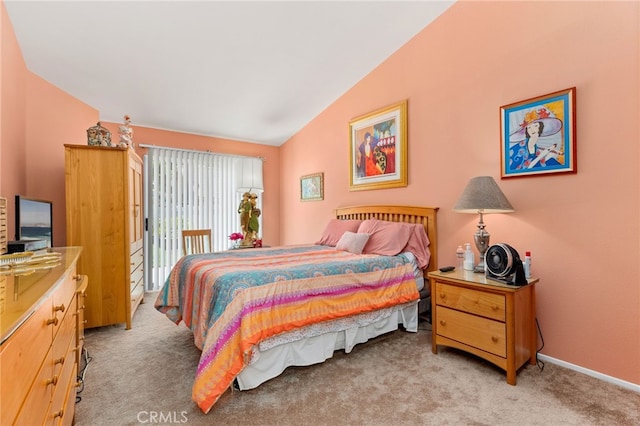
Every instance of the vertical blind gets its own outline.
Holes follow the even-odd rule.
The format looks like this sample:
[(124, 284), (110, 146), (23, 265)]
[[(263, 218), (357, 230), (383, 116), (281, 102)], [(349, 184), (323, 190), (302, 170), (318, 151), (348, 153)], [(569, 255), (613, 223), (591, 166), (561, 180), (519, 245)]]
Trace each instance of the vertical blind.
[[(245, 161), (254, 161), (262, 174), (262, 159), (160, 147), (148, 146), (149, 151), (146, 157), (145, 181), (147, 226), (145, 267), (147, 290), (152, 291), (159, 290), (164, 284), (173, 266), (182, 255), (181, 230), (186, 229), (212, 229), (212, 249), (216, 251), (228, 249), (230, 243), (228, 236), (234, 232), (240, 232), (239, 216), (237, 211), (241, 196), (237, 191), (237, 171), (241, 160)], [(258, 197), (258, 208), (261, 208), (261, 197)]]

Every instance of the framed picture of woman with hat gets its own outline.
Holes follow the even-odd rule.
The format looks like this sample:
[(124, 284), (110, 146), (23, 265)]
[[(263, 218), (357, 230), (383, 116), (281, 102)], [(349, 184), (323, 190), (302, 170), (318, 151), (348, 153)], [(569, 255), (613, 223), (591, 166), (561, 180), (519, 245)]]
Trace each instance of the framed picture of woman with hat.
[(577, 172), (576, 150), (575, 95), (575, 87), (500, 107), (501, 125), (501, 177), (504, 178)]

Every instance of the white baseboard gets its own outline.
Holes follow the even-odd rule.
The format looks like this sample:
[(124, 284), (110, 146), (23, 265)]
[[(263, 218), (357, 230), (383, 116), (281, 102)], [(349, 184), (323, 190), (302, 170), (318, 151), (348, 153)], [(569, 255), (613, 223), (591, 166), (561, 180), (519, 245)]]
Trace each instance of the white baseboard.
[(559, 365), (568, 369), (573, 370), (618, 386), (640, 393), (640, 385), (629, 382), (610, 376), (573, 364), (545, 355), (539, 353), (538, 358), (543, 361), (547, 361), (550, 363)]

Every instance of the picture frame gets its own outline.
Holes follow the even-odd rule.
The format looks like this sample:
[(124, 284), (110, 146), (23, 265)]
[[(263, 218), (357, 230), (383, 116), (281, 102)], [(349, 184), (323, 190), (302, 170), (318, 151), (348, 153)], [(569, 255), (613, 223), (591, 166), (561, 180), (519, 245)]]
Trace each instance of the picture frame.
[(303, 176), (300, 179), (300, 201), (316, 201), (324, 199), (324, 173), (316, 173)]
[(501, 137), (501, 179), (519, 177), (569, 173), (577, 173), (576, 140), (576, 109), (575, 105), (576, 87), (566, 89), (500, 107)]
[(406, 187), (408, 183), (407, 160), (407, 100), (400, 102), (355, 118), (349, 122), (350, 158), (350, 191), (381, 189), (400, 187)]

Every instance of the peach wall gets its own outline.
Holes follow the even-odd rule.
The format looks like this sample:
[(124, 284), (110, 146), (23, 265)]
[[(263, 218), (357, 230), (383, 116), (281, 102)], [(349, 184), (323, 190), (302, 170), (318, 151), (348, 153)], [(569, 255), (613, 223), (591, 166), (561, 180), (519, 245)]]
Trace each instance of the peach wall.
[[(4, 4), (0, 2), (0, 91), (0, 194), (8, 199), (8, 210), (9, 218), (13, 217), (14, 206), (12, 200), (14, 188), (18, 191), (24, 190), (26, 186), (26, 98), (26, 67)], [(10, 220), (9, 236), (14, 236), (13, 225)]]
[[(455, 264), (455, 246), (472, 240), (478, 216), (453, 213), (451, 208), (471, 176), (493, 175), (517, 211), (509, 215), (491, 215), (484, 217), (493, 242), (508, 242), (521, 252), (532, 250), (534, 274), (542, 279), (537, 289), (538, 317), (545, 343), (543, 354), (632, 383), (640, 384), (640, 243), (639, 108), (640, 2), (459, 2), (329, 107), (281, 148), (281, 161), (288, 166), (281, 172), (281, 240), (285, 245), (317, 240), (334, 207), (376, 203), (439, 206), (438, 222), (441, 265)], [(577, 140), (578, 174), (500, 180), (499, 106), (575, 86), (577, 90)], [(348, 120), (404, 99), (408, 99), (409, 184), (406, 188), (349, 192)], [(325, 172), (325, 201), (302, 203), (297, 199), (299, 176), (316, 172)]]
[(66, 246), (65, 170), (64, 144), (75, 143), (82, 144), (86, 143), (86, 129), (98, 122), (98, 111), (51, 84), (33, 73), (27, 72), (27, 109), (26, 186), (21, 194), (53, 201), (54, 211), (53, 237), (55, 246)]
[[(135, 125), (133, 116), (131, 126), (134, 130), (134, 141), (137, 146), (141, 144), (170, 147), (227, 154), (257, 156), (264, 158), (263, 169), (263, 182), (266, 190), (261, 194), (262, 202), (262, 218), (263, 222), (261, 233), (265, 244), (276, 245), (280, 244), (279, 225), (279, 190), (280, 148), (276, 147), (209, 137), (205, 136), (154, 129)], [(115, 143), (118, 139), (117, 135), (119, 123), (102, 122), (102, 125), (112, 131), (112, 139)], [(149, 150), (139, 147), (135, 149), (141, 157)]]

